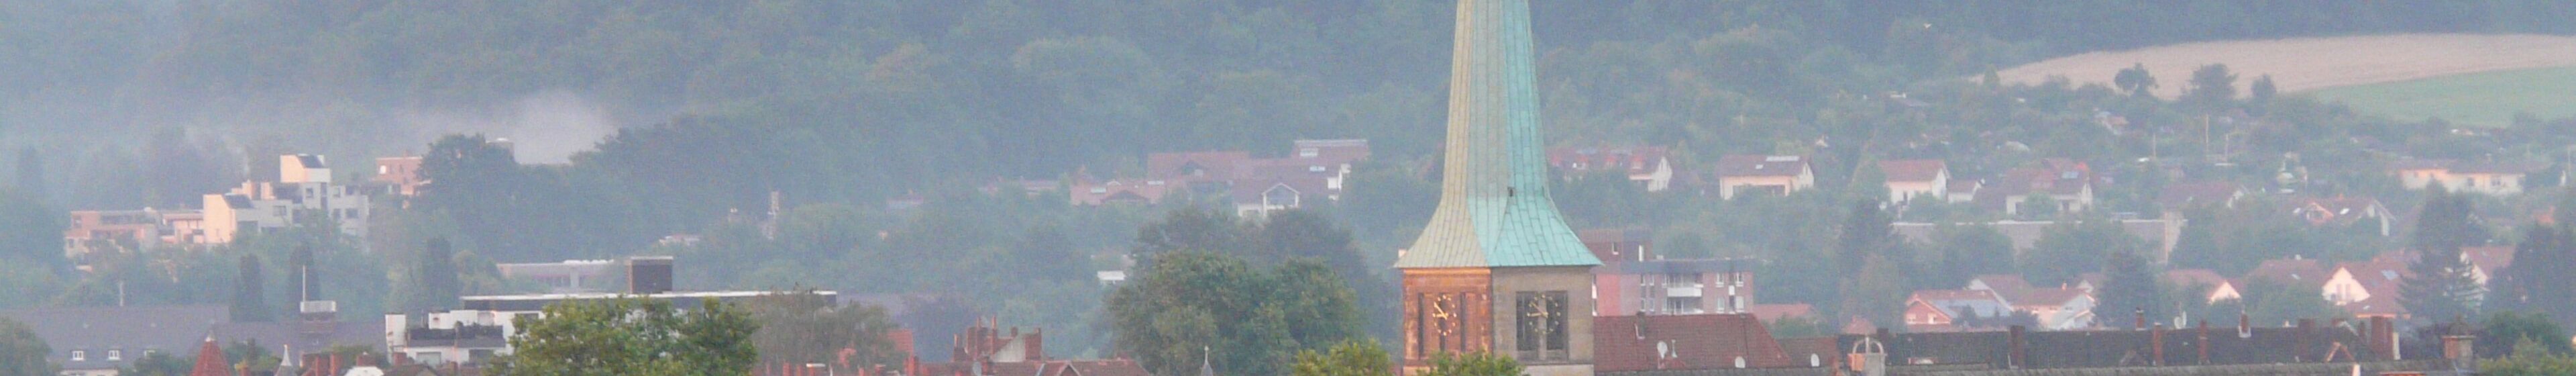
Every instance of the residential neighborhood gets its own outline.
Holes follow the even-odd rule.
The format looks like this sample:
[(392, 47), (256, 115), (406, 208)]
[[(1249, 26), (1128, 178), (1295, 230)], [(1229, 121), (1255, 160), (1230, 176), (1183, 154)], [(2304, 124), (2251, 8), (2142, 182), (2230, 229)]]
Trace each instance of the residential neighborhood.
[(2555, 375), (2576, 367), (2576, 128), (2576, 2), (2529, 0), (2454, 2), (1873, 2), (1811, 1), (1087, 1), (337, 2), (98, 0), (0, 3), (0, 311), (0, 376), (750, 375), (755, 376), (1812, 376)]

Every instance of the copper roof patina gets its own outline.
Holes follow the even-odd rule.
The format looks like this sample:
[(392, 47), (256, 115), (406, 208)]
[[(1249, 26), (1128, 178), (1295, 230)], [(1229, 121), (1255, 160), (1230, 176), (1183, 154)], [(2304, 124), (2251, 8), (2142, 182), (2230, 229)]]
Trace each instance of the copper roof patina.
[(1460, 1), (1457, 12), (1441, 201), (1422, 235), (1396, 262), (1396, 268), (1579, 266), (1600, 265), (1600, 261), (1588, 252), (1562, 218), (1548, 193), (1547, 158), (1542, 149), (1534, 84), (1534, 58), (1527, 0)]

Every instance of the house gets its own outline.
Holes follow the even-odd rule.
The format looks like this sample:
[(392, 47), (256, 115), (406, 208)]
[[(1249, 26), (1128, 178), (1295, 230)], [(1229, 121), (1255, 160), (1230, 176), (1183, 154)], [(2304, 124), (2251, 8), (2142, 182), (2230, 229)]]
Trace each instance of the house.
[[(2062, 158), (2046, 158), (2033, 166), (2009, 170), (1993, 184), (1984, 186), (1977, 192), (1975, 202), (1990, 209), (1999, 210), (2009, 215), (2023, 215), (2028, 212), (2073, 213), (2086, 211), (2095, 206), (2094, 185), (2104, 182), (2085, 163)], [(2024, 208), (2030, 204), (2046, 204), (2049, 208)]]
[[(518, 325), (524, 320), (542, 317), (543, 308), (555, 304), (625, 298), (638, 298), (666, 301), (679, 310), (695, 310), (709, 300), (727, 303), (743, 303), (758, 299), (792, 297), (783, 291), (725, 291), (673, 292), (673, 258), (666, 256), (636, 256), (624, 261), (625, 289), (613, 292), (559, 293), (462, 296), (458, 308), (441, 311), (410, 313), (401, 312), (384, 314), (380, 332), (386, 352), (420, 364), (478, 364), (495, 356), (510, 353), (512, 348), (506, 336), (522, 332)], [(838, 301), (838, 292), (822, 290), (809, 292), (826, 301)]]
[(1082, 181), (1074, 184), (1067, 196), (1072, 205), (1081, 206), (1125, 205), (1150, 205), (1158, 203), (1175, 189), (1170, 182), (1163, 180), (1110, 180), (1101, 182)]
[(1187, 152), (1147, 153), (1145, 178), (1149, 179), (1171, 181), (1185, 184), (1206, 181), (1222, 182), (1235, 176), (1233, 169), (1244, 161), (1252, 159), (1249, 153), (1244, 151), (1215, 151), (1211, 152)]
[(417, 196), (419, 188), (429, 182), (419, 173), (423, 159), (419, 156), (376, 158), (376, 174), (368, 181), (390, 187), (390, 193), (401, 196)]
[(1973, 202), (1983, 187), (1984, 181), (1972, 179), (1951, 179), (1946, 187), (1945, 201), (1949, 203), (1966, 203)]
[[(1151, 376), (1148, 372), (1134, 360), (1122, 358), (1082, 360), (1055, 359), (1045, 352), (1042, 329), (1023, 331), (1016, 327), (1003, 330), (998, 319), (982, 318), (952, 338), (948, 362), (924, 362), (918, 353), (906, 349), (901, 369), (858, 369), (852, 364), (824, 364), (828, 371), (823, 374), (895, 374), (919, 376)], [(785, 368), (781, 372), (755, 371), (755, 375), (810, 375), (816, 373), (798, 373), (793, 371), (805, 365), (781, 364), (764, 367)]]
[(1754, 302), (1753, 272), (1762, 267), (1756, 259), (1715, 259), (1710, 260), (1665, 260), (1631, 261), (1605, 265), (1594, 268), (1596, 281), (1593, 285), (1597, 315), (1650, 315), (1718, 313), (1741, 313)]
[(2204, 206), (2222, 208), (2232, 208), (2247, 195), (2245, 191), (2232, 182), (2198, 182), (2190, 183), (2171, 184), (2160, 188), (2156, 198), (2159, 208), (2167, 212), (2178, 212), (2188, 208)]
[(2465, 192), (2492, 195), (2509, 195), (2523, 192), (2522, 181), (2527, 174), (2547, 167), (2540, 164), (2508, 162), (2472, 162), (2442, 159), (2424, 160), (2409, 159), (2392, 162), (2390, 168), (2399, 178), (2402, 185), (2408, 189), (2424, 189), (2436, 182), (2452, 192)]
[[(2130, 219), (2116, 221), (2121, 229), (2132, 236), (2147, 242), (2154, 254), (2148, 255), (2157, 262), (2165, 262), (2180, 239), (2181, 229), (2186, 221), (2179, 219)], [(2002, 234), (2010, 240), (2016, 256), (2031, 249), (2050, 227), (2060, 225), (2060, 220), (2017, 221), (2017, 219), (1983, 223), (1954, 223), (1947, 226), (1986, 226)], [(1944, 224), (1917, 222), (1894, 222), (1891, 227), (1900, 237), (1913, 244), (1920, 245), (1931, 245), (1935, 243)], [(1925, 250), (1936, 249), (1931, 247), (1920, 247)]]
[(2404, 307), (2398, 303), (2403, 280), (2413, 275), (2406, 267), (2412, 258), (2390, 253), (2367, 261), (2340, 263), (2335, 271), (2322, 287), (2324, 297), (2327, 301), (2352, 313), (2357, 317), (2385, 316), (2400, 319), (2407, 317)]
[(1805, 157), (1786, 155), (1725, 155), (1714, 166), (1714, 177), (1721, 199), (1732, 199), (1743, 193), (1753, 193), (1773, 195), (1784, 195), (1815, 188), (1815, 173)]
[(2032, 290), (2012, 301), (2010, 308), (2016, 312), (2028, 312), (2036, 318), (2039, 330), (2074, 330), (2092, 327), (2095, 323), (2093, 311), (2097, 301), (2089, 290), (2074, 288), (2049, 288)]
[(1829, 360), (1819, 356), (1794, 356), (1780, 342), (1772, 337), (1763, 321), (1751, 314), (1686, 314), (1678, 315), (1602, 316), (1591, 327), (1595, 344), (1593, 371), (1616, 372), (1819, 367)]
[(1648, 146), (1642, 147), (1598, 148), (1555, 148), (1548, 151), (1549, 163), (1559, 174), (1569, 179), (1585, 176), (1598, 171), (1616, 171), (1625, 175), (1628, 180), (1649, 192), (1660, 192), (1669, 188), (1674, 178), (1674, 170), (1669, 162), (1668, 151), (1663, 147)]
[(1980, 290), (1917, 290), (1907, 300), (1903, 316), (1906, 329), (1916, 332), (1955, 331), (1965, 328), (1954, 326), (1960, 321), (1981, 318), (2001, 317), (2012, 314), (2011, 305), (1992, 291)]
[(503, 263), (494, 265), (504, 279), (533, 281), (546, 286), (551, 293), (581, 293), (611, 291), (622, 288), (623, 279), (612, 279), (612, 275), (620, 266), (618, 262), (611, 260), (568, 260), (560, 262), (540, 263)]
[(2037, 328), (2044, 330), (2070, 330), (2090, 327), (2094, 321), (2091, 312), (2096, 300), (2087, 289), (2078, 287), (2036, 288), (2020, 276), (2008, 275), (1979, 275), (1970, 280), (1964, 290), (1992, 292), (2013, 312), (2031, 313), (2036, 320)]
[(2264, 260), (2244, 278), (2250, 283), (2255, 282), (2271, 283), (2304, 291), (2312, 290), (2322, 292), (2327, 280), (2331, 278), (2332, 271), (2316, 260), (2295, 256), (2291, 259)]
[(2510, 246), (2474, 246), (2462, 248), (2462, 256), (2464, 263), (2471, 267), (2471, 275), (2474, 281), (2482, 287), (2487, 286), (2490, 278), (2511, 266), (2515, 258), (2515, 248)]
[(1644, 261), (1660, 257), (1651, 254), (1652, 231), (1644, 228), (1618, 228), (1614, 229), (1586, 229), (1577, 231), (1577, 237), (1593, 255), (1607, 265), (1633, 261)]
[(222, 306), (205, 305), (197, 306), (41, 308), (0, 311), (0, 316), (23, 323), (51, 348), (45, 359), (60, 365), (63, 375), (104, 376), (117, 374), (119, 368), (132, 368), (134, 360), (155, 353), (167, 353), (181, 358), (194, 353), (214, 325), (231, 321), (230, 311)]
[(281, 169), (279, 182), (247, 181), (227, 193), (204, 195), (203, 240), (206, 244), (229, 243), (241, 233), (255, 233), (281, 229), (300, 223), (334, 223), (342, 234), (364, 239), (370, 212), (370, 190), (363, 185), (335, 184), (324, 158), (318, 155), (296, 154), (279, 156)]
[(1945, 161), (1936, 159), (1922, 159), (1918, 160), (1889, 160), (1876, 162), (1884, 177), (1890, 195), (1885, 202), (1897, 204), (1908, 204), (1911, 200), (1921, 197), (1948, 203), (1951, 190), (1951, 176)]
[(2359, 225), (2358, 230), (2384, 237), (2391, 236), (2396, 216), (2377, 199), (2341, 196), (2328, 198), (2313, 197), (2296, 199), (2291, 203), (2290, 214), (2314, 226), (2325, 227), (2352, 228)]
[(2207, 303), (2216, 303), (2221, 301), (2242, 299), (2242, 294), (2234, 282), (2209, 269), (2176, 269), (2167, 271), (2163, 276), (2163, 283), (2190, 288), (2205, 288), (2207, 292), (2200, 297)]

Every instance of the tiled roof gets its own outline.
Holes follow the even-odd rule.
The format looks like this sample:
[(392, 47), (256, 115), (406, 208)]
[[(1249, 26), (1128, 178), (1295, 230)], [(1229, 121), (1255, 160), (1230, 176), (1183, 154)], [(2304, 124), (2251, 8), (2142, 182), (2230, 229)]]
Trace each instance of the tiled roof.
[(2488, 273), (2493, 273), (2510, 267), (2514, 261), (2516, 253), (2514, 248), (2510, 246), (2476, 246), (2462, 248), (2462, 254), (2468, 263)]
[(1251, 159), (1249, 153), (1244, 151), (1212, 151), (1203, 152), (1148, 153), (1147, 158), (1147, 177), (1151, 179), (1179, 179), (1199, 177), (1214, 179), (1223, 179), (1234, 175), (1233, 168), (1242, 161)]
[(2015, 307), (2060, 307), (2075, 299), (2087, 296), (2086, 291), (2074, 288), (2054, 288), (2052, 289), (2037, 289), (2029, 292), (2020, 298), (2014, 301)]
[(1933, 180), (1946, 170), (1946, 162), (1938, 159), (1918, 159), (1916, 160), (1885, 160), (1877, 163), (1887, 182), (1929, 182)]
[(1526, 3), (1459, 3), (1449, 102), (1440, 199), (1430, 222), (1413, 244), (1398, 256), (1396, 268), (1592, 266), (1601, 264), (1567, 225), (1548, 192), (1552, 179), (1547, 171), (1537, 107), (1534, 60)]
[(2321, 288), (2331, 276), (2321, 263), (2313, 259), (2275, 259), (2263, 261), (2247, 275), (2248, 279), (2267, 280), (2303, 288)]
[(2176, 269), (2167, 271), (2164, 275), (2164, 280), (2168, 283), (2172, 283), (2184, 286), (2209, 286), (2214, 287), (2231, 283), (2226, 278), (2210, 269)]
[[(154, 306), (26, 309), (0, 311), (0, 315), (24, 323), (53, 349), (48, 358), (56, 361), (66, 370), (113, 369), (126, 366), (146, 352), (160, 352), (180, 356), (186, 355), (200, 344), (216, 324), (230, 321), (229, 310), (221, 306)], [(76, 350), (85, 351), (87, 355), (84, 361), (68, 361), (70, 353)], [(121, 350), (123, 357), (117, 361), (108, 361), (105, 355), (110, 350)]]
[(1783, 318), (1800, 317), (1810, 317), (1814, 315), (1813, 307), (1809, 304), (1803, 303), (1779, 303), (1777, 304), (1754, 304), (1745, 307), (1745, 312), (1753, 315), (1759, 319), (1766, 322), (1775, 321)]
[(1807, 158), (1799, 156), (1744, 155), (1726, 155), (1721, 157), (1715, 166), (1716, 174), (1720, 177), (1787, 176), (1796, 176), (1809, 170)]
[(2237, 185), (2227, 182), (2201, 182), (2197, 183), (2172, 184), (2161, 188), (2156, 199), (2160, 206), (2168, 208), (2207, 204), (2222, 204), (2232, 200), (2242, 192)]
[(1593, 327), (1595, 343), (1594, 362), (1597, 371), (1608, 372), (1665, 369), (1695, 369), (1736, 368), (1736, 359), (1742, 358), (1746, 368), (1804, 367), (1804, 359), (1792, 361), (1779, 342), (1772, 338), (1763, 322), (1751, 314), (1696, 314), (1684, 315), (1595, 316)]
[[(1981, 290), (1917, 290), (1908, 300), (1910, 305), (1916, 302), (1929, 306), (1953, 317), (1997, 317), (2009, 313), (2010, 307), (1996, 292)], [(1960, 307), (1966, 307), (1974, 312), (1957, 312)]]
[(2026, 281), (2023, 277), (2016, 275), (1989, 274), (1975, 276), (1971, 282), (1971, 286), (1981, 283), (1986, 287), (1991, 289), (1999, 296), (2009, 301), (2016, 301), (2031, 291), (2036, 290), (2035, 286)]

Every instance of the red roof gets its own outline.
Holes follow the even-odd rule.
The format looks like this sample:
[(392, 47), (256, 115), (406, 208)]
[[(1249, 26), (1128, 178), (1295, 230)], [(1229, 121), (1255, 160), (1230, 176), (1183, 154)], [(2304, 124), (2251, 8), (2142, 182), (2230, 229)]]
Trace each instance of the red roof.
[(2077, 298), (2088, 295), (2084, 290), (2075, 288), (2055, 288), (2053, 289), (2041, 289), (2033, 290), (2018, 299), (2014, 300), (2015, 307), (2060, 307)]
[(2216, 203), (2224, 204), (2235, 199), (2243, 191), (2235, 184), (2227, 182), (2200, 182), (2168, 185), (2160, 189), (2156, 199), (2159, 205), (2169, 208)]
[(2186, 286), (2209, 286), (2214, 287), (2232, 283), (2224, 277), (2210, 269), (2177, 269), (2167, 271), (2164, 276), (2166, 282)]
[(2467, 262), (2481, 270), (2491, 274), (2511, 266), (2515, 258), (2515, 249), (2510, 246), (2475, 246), (2462, 248), (2462, 253)]
[(1695, 314), (1686, 315), (1595, 316), (1593, 327), (1595, 344), (1594, 365), (1597, 371), (1608, 372), (1668, 369), (1708, 369), (1735, 368), (1736, 360), (1741, 358), (1747, 368), (1771, 368), (1804, 367), (1804, 360), (1793, 361), (1780, 343), (1772, 338), (1763, 322), (1751, 314)]
[(2321, 288), (2327, 279), (2331, 278), (2330, 271), (2326, 270), (2321, 263), (2312, 259), (2276, 259), (2263, 261), (2246, 278), (2267, 280), (2292, 286), (2312, 289)]
[(1812, 305), (1804, 303), (1789, 303), (1785, 304), (1754, 304), (1746, 307), (1745, 312), (1753, 315), (1765, 322), (1769, 322), (1791, 317), (1810, 317), (1814, 314)]
[(1740, 155), (1727, 155), (1720, 158), (1715, 167), (1717, 177), (1790, 176), (1797, 176), (1810, 170), (1806, 158), (1797, 156)]
[(1216, 151), (1207, 152), (1151, 153), (1147, 155), (1147, 178), (1152, 179), (1224, 179), (1234, 175), (1233, 169), (1242, 161), (1252, 159), (1247, 151)]
[(1887, 182), (1929, 182), (1933, 180), (1946, 170), (1946, 161), (1935, 159), (1919, 159), (1917, 160), (1892, 160), (1880, 161), (1876, 163), (1884, 175)]
[(211, 336), (206, 338), (196, 356), (196, 362), (189, 376), (233, 376), (232, 369), (226, 362), (225, 356), (215, 343)]

